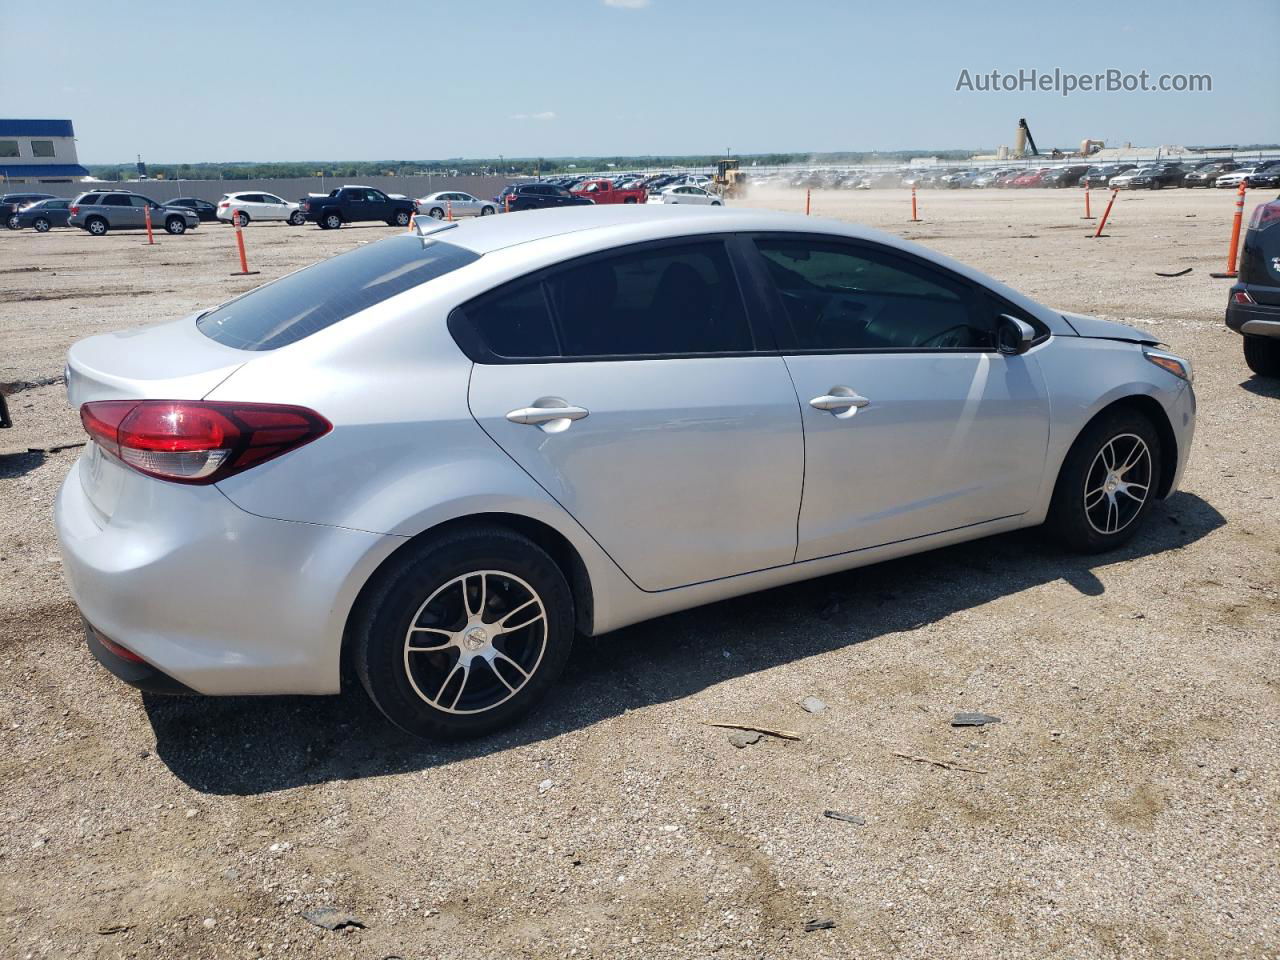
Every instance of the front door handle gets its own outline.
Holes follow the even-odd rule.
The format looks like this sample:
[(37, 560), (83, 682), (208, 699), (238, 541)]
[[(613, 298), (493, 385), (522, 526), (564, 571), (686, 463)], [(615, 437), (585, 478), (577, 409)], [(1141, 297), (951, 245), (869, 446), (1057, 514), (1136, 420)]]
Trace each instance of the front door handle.
[(563, 421), (563, 427), (567, 427), (571, 421), (583, 419), (589, 415), (589, 411), (582, 407), (561, 403), (557, 405), (537, 405), (513, 410), (506, 414), (506, 419), (514, 423), (540, 426), (553, 424), (558, 421)]
[(867, 406), (871, 403), (868, 398), (858, 395), (848, 388), (836, 387), (830, 393), (813, 398), (809, 402), (814, 409), (834, 412), (853, 411)]

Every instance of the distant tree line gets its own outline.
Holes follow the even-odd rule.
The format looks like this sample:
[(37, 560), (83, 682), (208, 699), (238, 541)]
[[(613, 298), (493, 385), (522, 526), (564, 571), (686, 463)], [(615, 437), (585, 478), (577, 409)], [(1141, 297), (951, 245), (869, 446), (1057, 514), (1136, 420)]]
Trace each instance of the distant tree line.
[[(315, 177), (354, 178), (369, 176), (424, 176), (430, 174), (532, 175), (562, 173), (571, 170), (635, 169), (681, 167), (707, 167), (724, 158), (723, 154), (691, 155), (607, 156), (453, 159), (429, 161), (308, 161), (261, 163), (238, 162), (216, 163), (147, 163), (148, 177), (170, 180), (231, 180)], [(883, 152), (776, 153), (733, 156), (744, 165), (839, 164), (891, 163), (919, 156), (934, 156), (946, 160), (962, 160), (972, 155), (974, 150), (907, 150)], [(105, 180), (126, 180), (136, 176), (135, 164), (86, 164), (93, 176)]]

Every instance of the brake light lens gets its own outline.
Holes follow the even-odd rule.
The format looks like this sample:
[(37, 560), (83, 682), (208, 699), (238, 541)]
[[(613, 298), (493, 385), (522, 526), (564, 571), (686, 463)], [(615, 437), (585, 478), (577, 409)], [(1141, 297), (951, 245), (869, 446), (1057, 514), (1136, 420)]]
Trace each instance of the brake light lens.
[(1234, 292), (1233, 299), (1236, 304), (1245, 305), (1253, 305), (1255, 302), (1251, 295), (1246, 291), (1243, 290)]
[(143, 400), (139, 401), (98, 401), (81, 405), (81, 420), (87, 434), (103, 449), (140, 473), (178, 483), (209, 485), (291, 451), (332, 431), (332, 424), (311, 409), (289, 405), (204, 401)]
[(1280, 201), (1274, 201), (1257, 206), (1252, 213), (1249, 224), (1249, 229), (1262, 230), (1280, 221)]
[(71, 216), (78, 215), (79, 211), (79, 205), (73, 205), (69, 207)]

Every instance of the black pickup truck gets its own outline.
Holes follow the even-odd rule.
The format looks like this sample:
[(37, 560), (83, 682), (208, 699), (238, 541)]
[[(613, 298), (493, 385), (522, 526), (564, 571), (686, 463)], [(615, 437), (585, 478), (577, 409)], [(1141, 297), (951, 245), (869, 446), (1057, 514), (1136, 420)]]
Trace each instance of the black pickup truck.
[(326, 197), (308, 196), (300, 200), (300, 209), (306, 220), (317, 223), (322, 229), (337, 229), (346, 223), (381, 221), (394, 226), (407, 226), (416, 211), (414, 200), (392, 198), (380, 191), (369, 187), (349, 185), (334, 190)]

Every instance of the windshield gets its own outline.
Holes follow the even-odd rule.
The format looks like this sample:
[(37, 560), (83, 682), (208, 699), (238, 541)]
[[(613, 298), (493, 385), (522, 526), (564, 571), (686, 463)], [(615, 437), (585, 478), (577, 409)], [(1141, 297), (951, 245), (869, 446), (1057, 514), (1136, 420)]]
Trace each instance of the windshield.
[(197, 320), (198, 329), (213, 340), (236, 349), (264, 351), (291, 344), (400, 293), (441, 276), (477, 260), (479, 255), (446, 243), (404, 234), (325, 260), (274, 281), (210, 311)]

